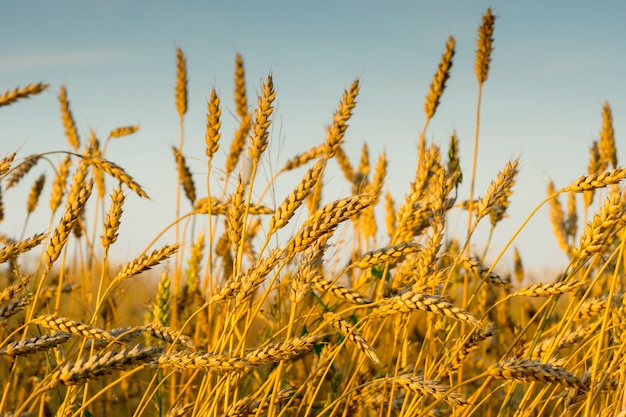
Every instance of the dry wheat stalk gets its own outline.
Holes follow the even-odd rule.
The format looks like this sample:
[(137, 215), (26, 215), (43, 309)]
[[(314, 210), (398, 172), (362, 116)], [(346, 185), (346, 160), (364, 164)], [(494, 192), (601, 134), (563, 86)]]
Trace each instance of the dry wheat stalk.
[(52, 190), (49, 205), (54, 214), (62, 202), (62, 200), (65, 190), (66, 183), (72, 161), (70, 155), (66, 155), (63, 161), (59, 165), (54, 179), (52, 185)]
[(433, 295), (423, 294), (416, 293), (412, 291), (407, 291), (399, 295), (386, 299), (380, 304), (378, 309), (374, 314), (379, 317), (384, 317), (395, 314), (408, 313), (418, 310), (429, 312), (446, 316), (470, 325), (477, 328), (485, 328), (487, 327), (469, 312), (446, 301), (441, 297)]
[(489, 328), (487, 329), (478, 329), (473, 331), (467, 340), (462, 339), (462, 343), (458, 350), (452, 349), (457, 351), (451, 360), (450, 365), (450, 371), (454, 372), (459, 369), (464, 361), (472, 351), (476, 350), (483, 341), (495, 334), (495, 328)]
[(585, 300), (580, 307), (574, 319), (577, 321), (588, 321), (603, 314), (606, 310), (608, 303), (606, 298), (600, 297), (602, 298), (594, 298)]
[[(591, 146), (589, 150), (590, 156), (587, 172), (591, 175), (591, 174), (595, 174), (605, 170), (606, 167), (601, 167), (602, 163), (599, 150), (598, 141), (593, 141)], [(584, 191), (583, 196), (585, 207), (589, 207), (591, 205), (595, 191), (594, 190)]]
[(254, 400), (255, 395), (245, 397), (228, 407), (222, 416), (225, 417), (245, 417), (253, 415), (261, 415), (266, 412), (271, 402), (278, 403), (283, 402), (291, 397), (295, 393), (295, 389), (291, 387), (286, 387), (274, 395), (270, 395), (263, 401)]
[(9, 189), (17, 185), (20, 180), (35, 166), (40, 159), (42, 155), (31, 155), (26, 157), (24, 161), (14, 168), (13, 168), (11, 173), (7, 179), (5, 184), (5, 188)]
[(490, 366), (488, 371), (491, 376), (499, 379), (512, 380), (522, 382), (537, 381), (552, 384), (558, 384), (563, 385), (569, 388), (574, 388), (586, 391), (589, 389), (581, 380), (571, 373), (561, 368), (548, 363), (543, 363), (539, 361), (526, 358), (521, 359), (515, 358), (508, 358)]
[(187, 110), (187, 76), (186, 59), (180, 47), (176, 47), (176, 73), (175, 96), (176, 109), (181, 120), (186, 112)]
[(3, 176), (9, 171), (17, 153), (15, 152), (14, 152), (5, 157), (0, 160), (0, 176)]
[(386, 157), (386, 153), (382, 152), (378, 160), (374, 173), (372, 182), (369, 189), (376, 197), (377, 201), (380, 197), (385, 180), (387, 172), (387, 167), (388, 163)]
[(381, 369), (384, 369), (384, 365), (377, 355), (373, 348), (365, 339), (361, 333), (357, 328), (352, 326), (344, 319), (340, 316), (334, 313), (325, 313), (324, 318), (330, 322), (331, 326), (335, 329), (350, 341), (356, 345), (358, 349), (362, 352), (374, 363)]
[(60, 384), (65, 385), (75, 385), (84, 383), (91, 379), (101, 376), (109, 374), (117, 370), (125, 370), (135, 368), (146, 364), (153, 361), (156, 356), (162, 352), (162, 348), (145, 348), (139, 345), (120, 351), (113, 350), (103, 353), (93, 354), (86, 359), (80, 359), (74, 364), (68, 363), (52, 375), (51, 381), (47, 386), (48, 390), (56, 387)]
[(568, 242), (573, 242), (576, 237), (578, 229), (578, 218), (576, 200), (576, 193), (570, 192), (568, 194), (567, 215), (565, 219), (564, 226), (565, 233), (568, 239)]
[(12, 356), (25, 355), (40, 351), (44, 351), (50, 348), (55, 347), (65, 342), (71, 338), (72, 334), (58, 332), (53, 334), (38, 336), (40, 337), (33, 337), (10, 343), (4, 348), (0, 350), (0, 355), (7, 355)]
[(0, 293), (0, 305), (1, 305), (8, 301), (12, 299), (15, 295), (24, 290), (29, 281), (32, 279), (33, 275), (29, 275), (27, 276), (23, 276), (10, 285), (4, 288)]
[(328, 281), (323, 278), (319, 275), (315, 274), (310, 279), (311, 285), (321, 293), (329, 292), (338, 298), (348, 301), (352, 304), (363, 305), (372, 303), (372, 301), (356, 291)]
[(192, 412), (197, 402), (193, 401), (188, 403), (184, 403), (180, 402), (175, 404), (168, 412), (165, 417), (182, 417), (187, 415)]
[(574, 256), (581, 260), (585, 260), (602, 250), (611, 233), (615, 233), (615, 228), (622, 223), (622, 218), (626, 209), (621, 203), (620, 195), (614, 195), (607, 198), (599, 213), (595, 214), (592, 220), (587, 226), (581, 235), (579, 248), (574, 248), (572, 252)]
[(308, 162), (325, 154), (326, 148), (326, 143), (318, 145), (301, 154), (295, 156), (287, 161), (285, 165), (281, 171), (287, 171), (295, 169), (300, 167)]
[(153, 304), (152, 315), (154, 320), (159, 324), (166, 327), (169, 323), (170, 313), (170, 291), (171, 281), (168, 272), (164, 271), (158, 283), (156, 299)]
[(454, 182), (453, 184), (455, 187), (462, 182), (462, 174), (460, 160), (459, 141), (456, 132), (453, 132), (450, 138), (450, 142), (449, 146), (448, 155), (447, 173), (446, 176), (450, 178), (454, 178)]
[(50, 241), (46, 253), (46, 267), (49, 269), (58, 258), (69, 237), (70, 234), (85, 204), (91, 193), (93, 185), (93, 180), (91, 180), (81, 188), (75, 196), (71, 195), (67, 205), (66, 212), (56, 228)]
[(424, 109), (427, 119), (431, 119), (434, 115), (437, 108), (449, 77), (452, 64), (452, 60), (455, 53), (455, 38), (451, 35), (447, 41), (444, 54), (442, 56), (437, 71), (434, 76), (425, 99)]
[(195, 185), (193, 179), (190, 169), (187, 165), (184, 157), (180, 151), (176, 147), (172, 147), (172, 149), (177, 165), (178, 174), (186, 196), (192, 205), (195, 203), (196, 195)]
[(350, 161), (348, 157), (345, 153), (341, 145), (339, 145), (334, 148), (334, 157), (338, 164), (344, 176), (348, 182), (353, 183), (355, 177), (354, 170)]
[(187, 266), (186, 273), (187, 277), (186, 281), (187, 293), (192, 294), (196, 292), (199, 286), (201, 266), (205, 244), (205, 238), (204, 233), (200, 233), (191, 248), (191, 252), (190, 257), (187, 262)]
[(299, 231), (291, 240), (287, 246), (287, 252), (293, 253), (297, 253), (301, 252), (321, 237), (326, 234), (332, 233), (339, 224), (357, 214), (363, 209), (373, 203), (375, 196), (368, 194), (361, 194), (332, 202), (320, 209), (308, 218), (302, 226)]
[[(101, 158), (102, 154), (101, 155), (100, 145), (94, 131), (90, 128), (89, 140), (88, 138), (89, 144), (88, 152), (89, 157), (96, 158)], [(104, 174), (102, 170), (94, 169), (93, 171), (94, 181), (96, 186), (97, 194), (101, 200), (106, 195)]]
[(27, 98), (34, 95), (38, 94), (48, 88), (49, 84), (39, 82), (30, 84), (24, 87), (16, 87), (15, 89), (7, 91), (0, 95), (0, 107), (12, 104), (13, 103), (20, 99)]
[(396, 245), (382, 248), (365, 253), (358, 261), (353, 264), (356, 267), (360, 269), (366, 269), (370, 267), (384, 263), (394, 264), (403, 257), (409, 254), (417, 252), (423, 249), (423, 246), (419, 244), (410, 242), (407, 242)]
[[(37, 234), (27, 239), (11, 244), (1, 249), (0, 250), (0, 264), (14, 259), (22, 253), (26, 252), (35, 247), (39, 245), (45, 240), (46, 236), (45, 234)], [(2, 299), (0, 296), (0, 300)]]
[(483, 84), (488, 78), (489, 67), (493, 50), (493, 36), (495, 20), (495, 16), (491, 13), (491, 8), (488, 8), (482, 19), (482, 23), (478, 31), (478, 38), (476, 41), (477, 48), (475, 52), (475, 71), (479, 84)]
[[(535, 346), (532, 352), (528, 352), (531, 359), (540, 359), (550, 348), (554, 344), (554, 352), (571, 347), (578, 344), (596, 331), (600, 324), (595, 322), (593, 325), (581, 326), (572, 331), (570, 331), (558, 338), (556, 343), (554, 343), (554, 337), (543, 340)], [(529, 351), (533, 344), (531, 342), (528, 346)]]
[(245, 360), (251, 365), (256, 366), (283, 361), (288, 361), (307, 353), (311, 350), (314, 344), (322, 336), (310, 334), (300, 337), (296, 337), (283, 341), (273, 343), (247, 352)]
[[(210, 200), (206, 197), (197, 199), (192, 210), (196, 214), (226, 215), (227, 214), (229, 205), (226, 203), (219, 201), (211, 196)], [(267, 207), (254, 204), (250, 204), (248, 207), (248, 214), (257, 215), (275, 214), (275, 211)]]
[(260, 159), (260, 155), (265, 151), (268, 145), (269, 129), (271, 122), (270, 117), (273, 111), (272, 104), (276, 96), (273, 85), (272, 75), (268, 75), (267, 79), (262, 88), (262, 94), (258, 99), (258, 103), (255, 115), (255, 120), (252, 126), (252, 133), (250, 139), (250, 143), (248, 150), (249, 155), (255, 164)]
[(295, 212), (301, 205), (313, 187), (320, 179), (323, 171), (326, 165), (326, 159), (320, 159), (308, 170), (306, 174), (300, 182), (278, 208), (270, 220), (269, 227), (268, 236), (272, 234), (277, 230), (285, 226), (293, 216)]
[(119, 166), (109, 161), (100, 158), (86, 157), (84, 159), (87, 164), (97, 169), (102, 170), (124, 184), (142, 198), (149, 198), (138, 183)]
[(205, 153), (209, 160), (210, 161), (219, 147), (219, 140), (221, 136), (219, 132), (221, 125), (220, 119), (221, 113), (220, 104), (220, 100), (213, 87), (209, 100), (207, 104), (206, 129), (205, 141), (206, 145)]
[(40, 325), (48, 329), (55, 330), (65, 333), (69, 333), (73, 335), (83, 336), (95, 340), (104, 341), (106, 342), (114, 340), (114, 339), (107, 331), (84, 324), (66, 317), (62, 317), (57, 315), (41, 315), (31, 320), (31, 324), (35, 324)]
[(109, 246), (116, 242), (118, 235), (117, 233), (120, 225), (120, 221), (123, 210), (122, 209), (125, 197), (121, 188), (122, 187), (118, 185), (111, 194), (111, 204), (109, 210), (106, 215), (105, 221), (102, 234), (100, 237), (101, 244), (105, 250), (109, 248)]
[(153, 337), (167, 342), (172, 343), (176, 342), (188, 348), (188, 349), (195, 350), (195, 346), (193, 342), (190, 337), (182, 334), (168, 327), (166, 327), (157, 323), (150, 323), (140, 327), (141, 329)]
[(27, 213), (32, 213), (35, 209), (37, 205), (45, 183), (45, 174), (41, 174), (35, 182), (31, 188), (28, 198), (27, 203), (27, 210), (26, 208)]
[(577, 280), (571, 281), (564, 281), (544, 284), (542, 283), (535, 284), (519, 289), (511, 295), (535, 297), (544, 297), (561, 294), (570, 293), (589, 282), (586, 280)]
[(58, 100), (59, 98), (62, 123), (65, 130), (65, 134), (68, 141), (70, 145), (76, 152), (79, 149), (80, 143), (75, 122), (72, 115), (67, 98), (67, 94), (66, 89), (63, 84), (60, 88), (59, 95)]
[(282, 258), (284, 254), (284, 251), (280, 249), (274, 249), (271, 253), (248, 271), (233, 282), (234, 287), (232, 291), (236, 291), (236, 305), (241, 305), (252, 297), (253, 297), (257, 289), (264, 281), (267, 275), (278, 263)]
[(333, 122), (331, 126), (327, 128), (326, 143), (325, 153), (329, 159), (334, 156), (338, 147), (340, 146), (347, 128), (347, 122), (352, 115), (352, 111), (356, 105), (356, 98), (359, 92), (359, 81), (357, 78), (351, 85), (349, 90), (344, 91), (342, 99), (333, 117)]
[(626, 177), (626, 168), (617, 168), (612, 171), (594, 173), (586, 176), (582, 176), (569, 186), (561, 190), (561, 192), (566, 192), (570, 191), (575, 192), (579, 192), (592, 191), (599, 188), (604, 188), (610, 185), (613, 185), (618, 183)]
[(118, 138), (130, 135), (138, 131), (139, 129), (139, 125), (131, 125), (127, 126), (124, 126), (113, 129), (109, 134), (108, 138)]
[(23, 298), (16, 301), (10, 303), (0, 309), (0, 323), (1, 323), (10, 317), (18, 313), (23, 310), (28, 306), (28, 301)]
[(242, 236), (244, 219), (245, 201), (245, 188), (243, 180), (239, 175), (236, 188), (234, 192), (230, 197), (225, 221), (226, 223), (226, 230), (234, 252), (237, 252)]
[(182, 244), (175, 244), (171, 245), (166, 245), (159, 249), (154, 250), (150, 255), (142, 255), (124, 265), (120, 271), (114, 279), (114, 281), (120, 281), (124, 280), (150, 269), (164, 260), (168, 258), (178, 251), (182, 246)]
[(601, 165), (607, 167), (612, 166), (614, 170), (617, 166), (617, 154), (615, 144), (615, 138), (614, 133), (612, 112), (608, 101), (605, 101), (602, 111), (602, 128), (599, 135), (600, 139), (598, 145), (600, 157)]
[(234, 81), (235, 87), (234, 94), (236, 107), (236, 111), (239, 117), (243, 119), (248, 114), (248, 110), (246, 94), (245, 77), (245, 72), (243, 59), (241, 55), (237, 52), (236, 57), (235, 74)]
[(167, 352), (157, 358), (157, 363), (160, 368), (169, 369), (173, 369), (180, 372), (186, 369), (201, 369), (207, 371), (238, 372), (248, 371), (250, 365), (247, 360), (222, 354), (194, 351), (175, 351)]
[(510, 279), (509, 277), (502, 277), (492, 271), (490, 272), (490, 268), (483, 265), (477, 260), (464, 256), (455, 256), (458, 260), (459, 265), (465, 270), (474, 274), (482, 280), (483, 276), (488, 273), (484, 278), (492, 285), (503, 288), (507, 290), (511, 288)]
[(491, 182), (483, 198), (480, 199), (477, 208), (477, 221), (483, 217), (493, 212), (496, 220), (502, 218), (508, 206), (508, 198), (511, 194), (511, 188), (515, 183), (515, 179), (518, 172), (519, 158), (508, 162), (502, 171), (498, 173), (496, 180)]
[(247, 135), (251, 128), (251, 114), (246, 114), (241, 120), (240, 125), (233, 138), (229, 152), (226, 159), (225, 171), (227, 176), (231, 174), (237, 165), (245, 145)]
[(449, 404), (459, 407), (470, 404), (461, 395), (455, 392), (448, 392), (450, 387), (442, 384), (438, 381), (432, 380), (425, 380), (422, 375), (402, 374), (395, 377), (391, 377), (385, 378), (383, 382), (387, 384), (394, 383), (401, 385), (402, 387), (411, 391), (421, 396), (431, 396), (438, 400), (442, 400)]
[[(570, 246), (567, 240), (567, 233), (565, 223), (565, 214), (559, 201), (557, 196), (555, 196), (549, 200), (550, 213), (549, 211), (550, 221), (552, 225), (554, 234), (557, 238), (560, 248), (566, 253), (570, 253)], [(555, 193), (554, 183), (550, 180), (547, 187), (547, 192), (548, 196), (553, 196)]]

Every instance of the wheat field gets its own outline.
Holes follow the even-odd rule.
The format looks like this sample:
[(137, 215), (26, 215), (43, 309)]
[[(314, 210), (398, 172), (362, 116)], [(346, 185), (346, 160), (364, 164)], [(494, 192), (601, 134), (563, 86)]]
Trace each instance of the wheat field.
[[(88, 138), (80, 138), (65, 86), (59, 86), (58, 97), (67, 144), (63, 150), (23, 156), (8, 148), (0, 161), (0, 197), (14, 187), (31, 187), (26, 201), (0, 199), (0, 221), (22, 221), (4, 218), (4, 205), (25, 205), (24, 231), (31, 215), (48, 209), (49, 227), (31, 236), (1, 236), (0, 263), (0, 416), (511, 416), (626, 416), (626, 296), (624, 292), (626, 197), (620, 186), (626, 170), (618, 166), (610, 103), (603, 105), (599, 139), (590, 145), (589, 164), (573, 184), (547, 184), (545, 196), (491, 262), (473, 251), (477, 226), (486, 222), (493, 231), (506, 215), (520, 168), (519, 158), (503, 162), (499, 174), (484, 191), (475, 188), (479, 134), (477, 128), (471, 172), (462, 172), (456, 134), (438, 144), (427, 140), (428, 124), (435, 116), (453, 64), (456, 40), (449, 36), (424, 101), (425, 120), (416, 147), (418, 159), (414, 178), (407, 178), (405, 196), (392, 196), (385, 184), (390, 167), (384, 153), (373, 157), (365, 145), (359, 159), (350, 158), (342, 144), (361, 89), (358, 78), (343, 92), (322, 141), (292, 157), (268, 181), (257, 173), (267, 163), (279, 80), (266, 76), (255, 102), (248, 96), (243, 57), (235, 57), (234, 102), (239, 125), (229, 142), (221, 126), (221, 99), (214, 88), (207, 102), (203, 179), (192, 166), (200, 161), (185, 154), (183, 122), (189, 106), (186, 55), (176, 47), (174, 101), (180, 124), (180, 142), (171, 149), (176, 166), (176, 215), (165, 229), (151, 231), (156, 241), (164, 234), (172, 235), (172, 243), (147, 249), (120, 263), (108, 255), (117, 240), (127, 198), (150, 198), (141, 185), (142, 174), (106, 158), (107, 143), (136, 133), (139, 125), (112, 128), (102, 144), (93, 129)], [(514, 241), (526, 223), (547, 205), (554, 237), (570, 261), (565, 269), (541, 282), (529, 281)], [(495, 17), (489, 8), (480, 21), (476, 37), (475, 72), (478, 89), (475, 123), (490, 123), (480, 118), (483, 85), (487, 83), (494, 44)], [(0, 94), (0, 106), (26, 105), (50, 85), (35, 83)], [(331, 202), (324, 199), (324, 174), (330, 165), (339, 169), (351, 193)], [(466, 235), (450, 237), (446, 222), (454, 212), (467, 218)], [(272, 200), (278, 179), (297, 178), (293, 190)], [(508, 272), (495, 267), (508, 249), (514, 250), (515, 267)], [(457, 195), (460, 182), (470, 182), (469, 195)], [(47, 165), (45, 173), (33, 179), (32, 167)], [(223, 188), (215, 188), (213, 176), (224, 177)]]

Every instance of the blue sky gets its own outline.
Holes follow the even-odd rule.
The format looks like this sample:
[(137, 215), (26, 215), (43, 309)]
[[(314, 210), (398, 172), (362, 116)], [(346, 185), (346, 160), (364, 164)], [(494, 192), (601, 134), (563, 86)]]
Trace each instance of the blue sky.
[[(586, 172), (589, 146), (600, 130), (602, 104), (608, 99), (613, 110), (619, 161), (623, 158), (621, 135), (626, 117), (626, 25), (626, 2), (608, 1), (593, 5), (582, 1), (527, 2), (513, 1), (317, 1), (313, 2), (193, 1), (27, 1), (1, 3), (0, 91), (42, 80), (52, 86), (38, 97), (0, 109), (3, 155), (19, 150), (18, 158), (45, 151), (68, 149), (59, 116), (57, 94), (64, 83), (83, 142), (92, 127), (101, 140), (115, 127), (139, 123), (140, 132), (109, 145), (106, 157), (127, 169), (152, 197), (151, 202), (128, 196), (117, 253), (124, 261), (140, 251), (174, 216), (175, 167), (170, 148), (179, 142), (178, 122), (174, 104), (175, 48), (181, 46), (187, 58), (189, 83), (189, 111), (185, 120), (186, 140), (184, 152), (200, 186), (205, 179), (204, 132), (206, 101), (213, 86), (221, 96), (223, 109), (222, 147), (215, 162), (222, 167), (235, 124), (232, 90), (235, 53), (241, 53), (245, 61), (250, 104), (262, 81), (271, 71), (277, 91), (277, 105), (268, 157), (261, 178), (267, 178), (289, 158), (324, 140), (325, 131), (342, 93), (357, 76), (361, 81), (361, 91), (344, 147), (356, 165), (363, 142), (368, 144), (373, 162), (384, 149), (389, 159), (388, 186), (397, 200), (402, 199), (415, 172), (417, 138), (424, 122), (423, 101), (449, 35), (456, 36), (457, 46), (451, 77), (439, 108), (427, 132), (427, 138), (445, 148), (453, 130), (460, 136), (465, 183), (460, 191), (461, 199), (467, 197), (475, 123), (476, 83), (473, 67), (476, 32), (485, 9), (491, 6), (497, 16), (492, 67), (484, 89), (476, 191), (480, 196), (508, 159), (521, 155), (521, 169), (507, 218), (495, 231), (493, 249), (500, 248), (531, 210), (544, 198), (547, 181), (552, 178), (560, 188)], [(541, 210), (518, 238), (517, 245), (529, 270), (554, 269), (567, 263), (553, 236), (547, 210)], [(21, 235), (26, 194), (35, 177), (50, 168), (44, 165), (34, 169), (21, 189), (5, 192), (6, 219), (0, 226), (0, 232), (14, 236)], [(349, 186), (337, 171), (324, 178), (328, 184), (327, 199), (348, 195)], [(49, 219), (44, 206), (39, 208), (26, 233), (36, 233), (47, 227)], [(280, 200), (303, 175), (301, 169), (285, 180), (277, 195)], [(462, 236), (466, 220), (450, 219), (449, 234)], [(505, 258), (502, 267), (510, 268), (510, 261)], [(49, 195), (50, 177), (43, 195)]]

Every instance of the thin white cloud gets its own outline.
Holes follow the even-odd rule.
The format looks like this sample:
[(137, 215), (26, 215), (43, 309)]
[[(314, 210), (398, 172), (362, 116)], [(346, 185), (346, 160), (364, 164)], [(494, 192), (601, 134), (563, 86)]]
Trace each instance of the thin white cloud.
[(123, 52), (116, 50), (108, 50), (94, 50), (62, 52), (24, 53), (8, 57), (0, 61), (0, 72), (5, 73), (23, 71), (37, 69), (44, 69), (81, 66), (88, 65), (94, 65), (122, 60), (126, 56)]

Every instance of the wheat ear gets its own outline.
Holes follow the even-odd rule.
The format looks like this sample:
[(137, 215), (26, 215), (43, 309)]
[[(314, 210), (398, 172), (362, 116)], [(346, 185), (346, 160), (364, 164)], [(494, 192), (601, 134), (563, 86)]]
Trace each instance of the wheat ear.
[(12, 104), (13, 103), (20, 99), (27, 98), (33, 95), (38, 94), (48, 88), (50, 84), (40, 83), (36, 83), (30, 84), (24, 87), (18, 87), (12, 90), (6, 92), (0, 95), (0, 107)]

